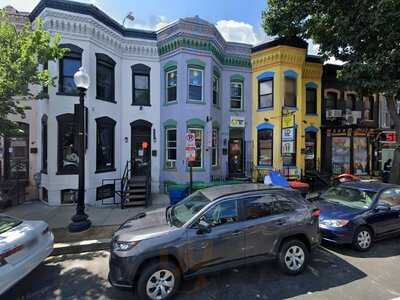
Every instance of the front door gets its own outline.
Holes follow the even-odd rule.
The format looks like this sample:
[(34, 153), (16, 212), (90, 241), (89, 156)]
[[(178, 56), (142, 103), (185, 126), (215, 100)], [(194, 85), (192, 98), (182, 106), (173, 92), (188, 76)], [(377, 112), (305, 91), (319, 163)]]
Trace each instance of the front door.
[(150, 170), (151, 154), (151, 123), (146, 121), (140, 120), (131, 124), (131, 157), (132, 167), (131, 165), (132, 176), (146, 176)]
[(7, 136), (5, 139), (5, 179), (17, 179), (28, 180), (29, 174), (29, 125), (21, 123), (20, 126), (21, 133), (13, 136)]
[(229, 162), (229, 173), (230, 177), (239, 177), (244, 175), (243, 162), (243, 140), (238, 138), (234, 138), (229, 140), (228, 158)]
[(315, 172), (317, 168), (316, 163), (317, 148), (316, 143), (316, 133), (314, 132), (306, 132), (305, 137), (305, 173), (311, 173)]

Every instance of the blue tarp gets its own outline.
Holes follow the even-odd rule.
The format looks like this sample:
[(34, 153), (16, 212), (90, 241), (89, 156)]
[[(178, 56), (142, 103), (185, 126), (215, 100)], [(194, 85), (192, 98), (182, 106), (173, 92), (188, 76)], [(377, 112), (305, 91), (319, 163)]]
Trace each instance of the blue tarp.
[(289, 187), (289, 184), (287, 180), (283, 175), (278, 172), (274, 171), (270, 171), (269, 174), (269, 176), (273, 185), (285, 187)]

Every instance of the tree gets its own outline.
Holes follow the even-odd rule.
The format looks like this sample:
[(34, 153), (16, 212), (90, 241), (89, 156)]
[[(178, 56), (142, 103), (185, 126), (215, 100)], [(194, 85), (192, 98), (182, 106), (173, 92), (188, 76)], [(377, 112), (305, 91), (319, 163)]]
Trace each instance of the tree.
[[(267, 8), (262, 12), (263, 26), (266, 32), (270, 35), (297, 37), (305, 39), (311, 39), (320, 46), (320, 54), (325, 58), (334, 57), (345, 62), (340, 75), (342, 80), (352, 84), (362, 95), (381, 93), (386, 97), (389, 111), (394, 124), (397, 136), (397, 141), (400, 141), (400, 118), (396, 108), (396, 97), (400, 97), (400, 0), (340, 0), (336, 1), (328, 0), (314, 0), (310, 1), (296, 0), (269, 0)], [(392, 167), (391, 182), (400, 184), (400, 150), (397, 146)]]
[(44, 31), (41, 20), (37, 18), (32, 29), (29, 23), (20, 31), (17, 31), (15, 25), (11, 23), (6, 14), (0, 11), (0, 136), (16, 132), (18, 128), (17, 124), (9, 119), (10, 115), (19, 115), (24, 116), (25, 111), (30, 108), (24, 100), (28, 100), (43, 99), (46, 95), (42, 92), (34, 94), (27, 87), (33, 85), (48, 86), (54, 84), (54, 78), (51, 77), (48, 71), (42, 67), (49, 61), (61, 58), (67, 50), (59, 48), (60, 35), (51, 36), (48, 32)]

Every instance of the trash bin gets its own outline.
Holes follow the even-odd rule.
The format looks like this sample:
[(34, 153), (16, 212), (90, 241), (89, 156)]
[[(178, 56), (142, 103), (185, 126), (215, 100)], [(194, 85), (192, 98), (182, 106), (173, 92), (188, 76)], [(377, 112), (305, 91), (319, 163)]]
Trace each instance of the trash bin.
[(189, 187), (186, 185), (181, 184), (178, 184), (174, 185), (170, 185), (168, 188), (168, 192), (170, 200), (170, 204), (173, 205), (184, 199), (187, 195), (188, 196), (189, 191)]

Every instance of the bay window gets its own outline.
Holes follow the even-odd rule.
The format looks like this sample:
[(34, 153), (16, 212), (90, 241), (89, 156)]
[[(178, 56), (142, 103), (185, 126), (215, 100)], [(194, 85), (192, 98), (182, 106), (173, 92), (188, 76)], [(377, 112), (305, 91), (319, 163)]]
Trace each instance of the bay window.
[(272, 108), (273, 106), (273, 78), (269, 78), (269, 79), (261, 81), (258, 82), (259, 88), (258, 107), (259, 109), (268, 108)]
[(203, 69), (189, 68), (188, 73), (188, 81), (189, 97), (189, 101), (194, 101), (199, 102), (203, 101)]
[(174, 169), (176, 168), (177, 150), (177, 129), (175, 128), (169, 128), (165, 130), (166, 142), (166, 168), (169, 169)]
[(219, 145), (218, 140), (218, 130), (217, 128), (213, 128), (212, 133), (212, 166), (214, 167), (218, 166), (218, 149)]
[(202, 168), (203, 166), (203, 128), (188, 128), (188, 131), (194, 134), (195, 136), (195, 159), (192, 163), (193, 168)]
[(230, 104), (230, 108), (235, 110), (239, 110), (243, 109), (243, 83), (241, 82), (231, 82), (230, 87), (231, 95)]
[(63, 94), (72, 95), (77, 95), (77, 89), (74, 82), (74, 74), (78, 71), (82, 64), (81, 59), (82, 61), (82, 54), (83, 50), (77, 46), (70, 44), (63, 44), (59, 46), (62, 48), (66, 48), (71, 49), (63, 58), (59, 60), (59, 93)]
[(285, 76), (284, 82), (285, 90), (284, 102), (284, 106), (287, 107), (295, 108), (297, 104), (297, 88), (296, 86), (297, 82), (296, 78), (290, 77)]
[(213, 103), (214, 105), (218, 105), (219, 103), (219, 77), (215, 75), (213, 75)]
[(166, 72), (166, 103), (169, 103), (177, 101), (177, 69), (176, 69)]

